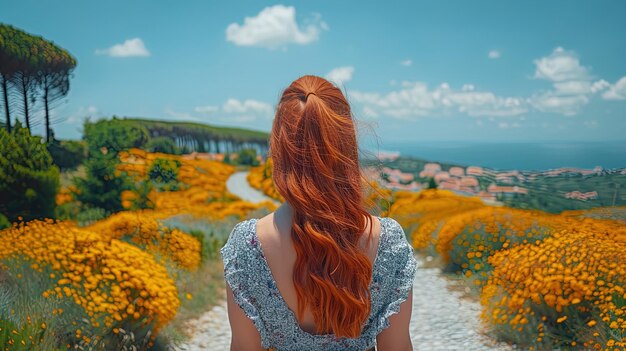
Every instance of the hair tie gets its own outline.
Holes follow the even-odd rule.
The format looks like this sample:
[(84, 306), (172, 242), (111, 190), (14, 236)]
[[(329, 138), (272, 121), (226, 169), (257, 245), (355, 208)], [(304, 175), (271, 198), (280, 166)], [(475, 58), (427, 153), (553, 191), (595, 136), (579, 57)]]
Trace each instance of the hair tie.
[(313, 92), (308, 92), (310, 93), (307, 93), (305, 97), (305, 101), (309, 100), (308, 99), (308, 96), (312, 94), (313, 95), (317, 95)]

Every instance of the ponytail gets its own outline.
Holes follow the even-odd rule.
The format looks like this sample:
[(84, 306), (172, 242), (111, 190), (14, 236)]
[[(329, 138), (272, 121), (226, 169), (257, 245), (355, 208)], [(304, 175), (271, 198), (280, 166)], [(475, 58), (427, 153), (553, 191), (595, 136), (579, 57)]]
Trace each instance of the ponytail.
[(293, 82), (284, 92), (278, 105), (270, 137), (269, 154), (273, 162), (273, 180), (278, 191), (293, 209), (291, 235), (297, 256), (293, 272), (293, 281), (298, 299), (297, 315), (301, 319), (306, 308), (310, 309), (314, 317), (318, 333), (332, 333), (339, 337), (358, 337), (371, 309), (369, 285), (372, 273), (372, 264), (359, 247), (361, 235), (369, 225), (371, 237), (372, 222), (364, 204), (362, 176), (359, 163), (356, 133), (349, 105), (340, 90), (324, 79), (316, 76), (304, 76)]

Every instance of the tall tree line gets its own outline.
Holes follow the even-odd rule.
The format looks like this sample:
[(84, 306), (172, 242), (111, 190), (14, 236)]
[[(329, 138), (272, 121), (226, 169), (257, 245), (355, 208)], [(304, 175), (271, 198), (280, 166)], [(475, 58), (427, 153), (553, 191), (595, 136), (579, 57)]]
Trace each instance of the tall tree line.
[(39, 36), (32, 35), (10, 25), (0, 24), (0, 86), (1, 94), (0, 99), (2, 103), (5, 123), (5, 127), (10, 133), (14, 117), (21, 115), (25, 124), (29, 131), (38, 122), (33, 119), (34, 106), (39, 99), (43, 106), (46, 141), (50, 142), (53, 136), (51, 125), (51, 111), (56, 105), (69, 91), (71, 74), (76, 65), (76, 60), (68, 52), (49, 41)]

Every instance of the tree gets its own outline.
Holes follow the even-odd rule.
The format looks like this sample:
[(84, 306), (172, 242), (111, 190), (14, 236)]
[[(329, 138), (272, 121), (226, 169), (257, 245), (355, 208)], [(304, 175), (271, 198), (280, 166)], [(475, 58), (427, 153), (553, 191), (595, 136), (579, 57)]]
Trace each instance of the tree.
[(131, 209), (135, 210), (146, 209), (152, 209), (156, 206), (150, 197), (150, 195), (153, 189), (152, 181), (148, 180), (141, 180), (143, 181), (136, 182), (134, 192), (135, 196), (132, 202)]
[[(46, 64), (46, 68), (38, 72), (38, 81), (43, 92), (43, 98), (45, 113), (45, 121), (46, 141), (51, 142), (51, 122), (50, 111), (54, 106), (54, 102), (66, 96), (69, 90), (70, 85), (69, 81), (70, 73), (76, 65), (75, 60), (65, 52), (66, 55), (62, 55), (46, 56), (46, 59), (51, 61)], [(58, 57), (64, 58), (59, 60)]]
[(180, 166), (180, 162), (177, 160), (172, 160), (156, 158), (153, 162), (148, 172), (148, 178), (153, 181), (160, 183), (165, 184), (177, 181), (178, 174)]
[(101, 208), (110, 213), (123, 210), (121, 195), (122, 191), (130, 189), (130, 178), (125, 174), (119, 174), (116, 169), (119, 162), (117, 153), (113, 152), (108, 152), (105, 147), (100, 150), (90, 150), (89, 156), (84, 163), (86, 174), (85, 178), (75, 178), (74, 180), (77, 190), (73, 196), (83, 204), (89, 207)]
[(173, 140), (167, 137), (156, 137), (151, 139), (145, 144), (145, 149), (150, 152), (157, 152), (171, 154), (180, 154), (180, 150), (176, 145)]
[(95, 152), (99, 152), (101, 148), (105, 148), (110, 152), (116, 154), (121, 151), (131, 148), (140, 148), (145, 145), (149, 139), (149, 135), (146, 129), (139, 125), (126, 123), (123, 121), (114, 117), (110, 120), (101, 119), (96, 122), (92, 122), (88, 120), (84, 123), (84, 139), (87, 143), (89, 149), (89, 153)]
[(6, 25), (0, 25), (0, 62), (2, 63), (0, 66), (0, 86), (2, 89), (2, 95), (5, 117), (5, 125), (8, 132), (11, 132), (11, 119), (10, 112), (11, 108), (9, 90), (10, 86), (19, 67), (18, 53), (19, 47), (12, 38), (15, 36), (15, 32), (14, 28)]
[(14, 83), (17, 88), (18, 93), (22, 100), (22, 107), (21, 105), (22, 112), (26, 126), (29, 131), (32, 130), (33, 125), (30, 116), (30, 105), (36, 101), (36, 82), (31, 72), (29, 72), (26, 68), (17, 72), (14, 76)]
[(10, 106), (10, 88), (21, 100), (20, 107), (22, 111), (26, 125), (29, 131), (33, 124), (31, 113), (32, 106), (38, 96), (42, 94), (45, 112), (45, 126), (46, 138), (48, 142), (52, 139), (50, 111), (54, 106), (54, 102), (67, 95), (69, 88), (69, 77), (76, 64), (76, 60), (65, 50), (40, 36), (35, 36), (8, 25), (0, 24), (0, 84), (5, 112), (6, 127), (9, 132), (11, 125)]
[(85, 159), (87, 155), (87, 148), (84, 141), (72, 140), (66, 140), (60, 141), (54, 139), (46, 145), (52, 157), (55, 164), (62, 170), (76, 169)]
[(55, 200), (59, 187), (60, 171), (53, 163), (49, 152), (40, 137), (30, 135), (29, 131), (18, 122), (9, 134), (5, 129), (0, 129), (0, 212), (11, 221), (16, 221), (20, 216), (25, 220), (54, 216)]
[(437, 189), (438, 187), (436, 182), (434, 178), (435, 177), (430, 177), (428, 183), (428, 189)]
[(123, 210), (121, 195), (123, 191), (130, 189), (131, 185), (130, 178), (124, 173), (119, 173), (116, 168), (119, 163), (118, 153), (129, 148), (142, 146), (148, 138), (147, 132), (143, 128), (125, 124), (114, 118), (110, 120), (101, 120), (93, 123), (88, 120), (84, 122), (84, 139), (87, 144), (88, 156), (85, 162), (86, 178), (75, 178), (74, 182), (77, 188), (75, 196), (84, 205), (103, 209), (109, 212), (115, 212)]
[(237, 163), (241, 165), (245, 165), (256, 166), (260, 163), (257, 159), (256, 151), (255, 149), (245, 148), (238, 152), (237, 157)]
[(11, 124), (10, 109), (8, 89), (9, 82), (11, 79), (12, 75), (4, 72), (0, 72), (0, 86), (2, 89), (2, 93), (3, 103), (5, 114), (5, 125), (7, 132), (11, 133)]

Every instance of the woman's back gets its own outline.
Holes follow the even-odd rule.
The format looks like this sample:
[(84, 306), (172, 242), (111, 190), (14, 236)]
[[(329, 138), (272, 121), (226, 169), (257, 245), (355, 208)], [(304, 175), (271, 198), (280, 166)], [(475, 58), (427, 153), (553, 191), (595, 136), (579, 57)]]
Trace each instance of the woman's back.
[[(298, 321), (294, 312), (297, 302), (290, 274), (296, 257), (293, 248), (289, 248), (290, 237), (281, 232), (282, 225), (275, 223), (272, 215), (259, 219), (254, 218), (240, 222), (233, 229), (227, 243), (221, 251), (224, 262), (225, 277), (232, 300), (229, 309), (239, 307), (258, 333), (258, 342), (262, 348), (271, 348), (279, 350), (365, 350), (373, 347), (382, 331), (389, 326), (393, 315), (398, 313), (402, 304), (409, 299), (416, 267), (416, 260), (402, 228), (394, 219), (387, 217), (376, 217), (369, 248), (366, 241), (363, 246), (373, 264), (372, 277), (370, 285), (371, 301), (371, 311), (359, 337), (354, 338), (336, 337), (332, 334), (314, 334), (315, 325), (312, 319)], [(247, 342), (251, 340), (234, 340), (234, 345), (238, 342)], [(231, 318), (231, 324), (238, 323), (236, 318)], [(249, 350), (249, 346), (243, 346), (242, 350)], [(233, 331), (240, 327), (233, 324)]]
[[(281, 206), (278, 210), (256, 221), (256, 234), (264, 256), (283, 299), (292, 311), (297, 311), (297, 294), (292, 279), (294, 267), (297, 255), (290, 236), (291, 224), (291, 213), (284, 213), (283, 210), (288, 210), (289, 206)], [(361, 238), (360, 250), (367, 254), (369, 260), (373, 266), (377, 254), (380, 234), (380, 222), (376, 217), (372, 217), (372, 236), (366, 235), (371, 229), (367, 227)], [(313, 315), (307, 307), (304, 314), (304, 319), (299, 321), (300, 328), (314, 335), (316, 329)]]
[[(365, 350), (377, 343), (381, 350), (407, 351), (412, 349), (408, 332), (412, 295), (411, 291), (416, 262), (401, 226), (391, 218), (376, 219), (369, 214), (370, 204), (363, 188), (368, 182), (361, 169), (355, 124), (349, 104), (340, 89), (322, 77), (307, 75), (294, 80), (283, 92), (276, 109), (268, 144), (268, 158), (263, 175), (271, 177), (274, 188), (286, 200), (273, 215), (259, 219), (254, 218), (238, 223), (222, 251), (227, 286), (228, 308), (233, 338), (231, 350), (259, 350), (270, 347), (280, 350)], [(379, 225), (380, 235), (375, 233)]]

